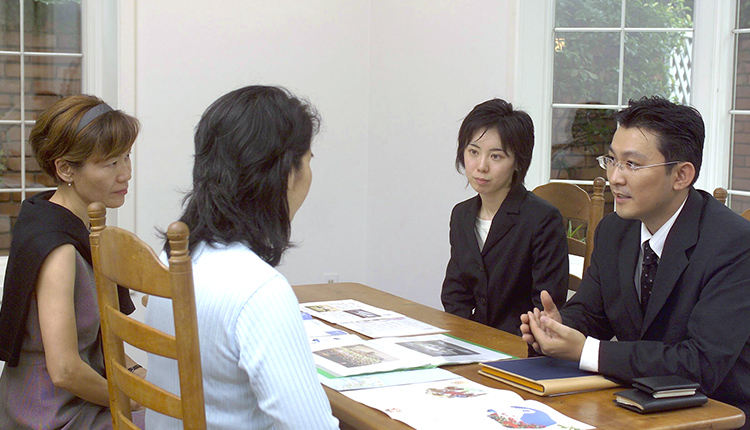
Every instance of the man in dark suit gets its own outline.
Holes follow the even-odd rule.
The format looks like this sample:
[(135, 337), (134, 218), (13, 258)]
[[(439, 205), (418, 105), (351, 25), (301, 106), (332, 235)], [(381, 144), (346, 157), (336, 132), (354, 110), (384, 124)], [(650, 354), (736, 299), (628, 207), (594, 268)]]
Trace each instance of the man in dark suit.
[(599, 158), (606, 171), (616, 203), (616, 213), (606, 216), (597, 227), (592, 262), (575, 296), (559, 310), (544, 291), (541, 296), (544, 311), (537, 309), (521, 316), (522, 337), (540, 353), (577, 362), (582, 369), (594, 371), (628, 381), (638, 377), (676, 374), (700, 383), (701, 391), (713, 398), (737, 406), (750, 416), (750, 236), (750, 224), (704, 192), (692, 188), (700, 170), (704, 137), (703, 120), (695, 109), (654, 97), (630, 102), (629, 107), (617, 114), (618, 127), (607, 155)]

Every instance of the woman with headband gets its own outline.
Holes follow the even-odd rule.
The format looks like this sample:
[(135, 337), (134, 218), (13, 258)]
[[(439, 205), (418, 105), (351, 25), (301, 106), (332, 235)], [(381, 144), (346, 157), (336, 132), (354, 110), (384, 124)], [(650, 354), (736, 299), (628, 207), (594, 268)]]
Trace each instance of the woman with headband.
[[(131, 176), (130, 151), (138, 133), (139, 123), (134, 117), (113, 109), (96, 97), (76, 94), (58, 101), (39, 116), (29, 138), (39, 166), (58, 183), (57, 190), (38, 193), (24, 201), (14, 227), (0, 312), (0, 358), (6, 362), (0, 381), (0, 421), (3, 429), (112, 429), (112, 423), (99, 328), (99, 316), (89, 242), (87, 206), (96, 200), (111, 208), (123, 205)], [(120, 302), (123, 312), (130, 313), (135, 309), (127, 291), (121, 289)], [(132, 361), (128, 367), (141, 374), (146, 371)]]

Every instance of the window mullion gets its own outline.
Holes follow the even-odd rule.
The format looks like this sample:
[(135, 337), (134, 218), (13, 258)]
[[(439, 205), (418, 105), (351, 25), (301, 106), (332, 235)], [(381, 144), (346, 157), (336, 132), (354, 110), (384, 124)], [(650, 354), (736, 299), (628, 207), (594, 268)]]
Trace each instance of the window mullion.
[(24, 201), (26, 197), (26, 165), (25, 161), (26, 157), (26, 120), (25, 122), (26, 113), (25, 98), (26, 100), (25, 77), (25, 40), (24, 36), (25, 32), (24, 7), (24, 0), (19, 0), (19, 27), (20, 35), (19, 39), (20, 51), (19, 63), (20, 77), (20, 117), (21, 121), (20, 128), (20, 155), (21, 159), (20, 168), (21, 175), (20, 176), (21, 201)]
[(624, 74), (625, 33), (626, 17), (626, 10), (627, 0), (623, 0), (621, 6), (620, 38), (619, 55), (618, 88), (617, 102), (621, 105), (623, 104), (623, 96)]

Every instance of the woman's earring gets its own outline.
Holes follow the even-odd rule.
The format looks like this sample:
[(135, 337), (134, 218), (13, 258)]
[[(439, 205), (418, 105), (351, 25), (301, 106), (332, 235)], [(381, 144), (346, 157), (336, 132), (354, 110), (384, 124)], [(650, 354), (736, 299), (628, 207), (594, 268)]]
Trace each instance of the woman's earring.
[(68, 182), (67, 185), (69, 187), (73, 186), (72, 185), (72, 181), (70, 182)]

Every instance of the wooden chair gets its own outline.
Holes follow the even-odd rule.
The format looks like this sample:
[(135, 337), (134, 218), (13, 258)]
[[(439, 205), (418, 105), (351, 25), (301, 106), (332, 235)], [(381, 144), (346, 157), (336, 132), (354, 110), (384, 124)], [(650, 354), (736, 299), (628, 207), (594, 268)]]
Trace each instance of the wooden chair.
[(717, 187), (713, 192), (713, 196), (721, 203), (725, 205), (726, 205), (726, 201), (728, 195), (727, 190), (721, 187)]
[[(105, 361), (114, 429), (138, 429), (132, 422), (130, 399), (150, 409), (183, 420), (184, 429), (206, 429), (201, 365), (191, 262), (187, 249), (189, 230), (185, 223), (175, 222), (169, 226), (167, 234), (172, 251), (167, 268), (148, 245), (133, 234), (120, 228), (105, 226), (106, 208), (96, 201), (87, 207), (92, 226), (90, 238), (93, 264), (96, 279)], [(124, 315), (119, 310), (116, 284), (151, 295), (172, 299), (176, 336), (171, 336)], [(145, 351), (178, 360), (181, 398), (126, 370), (123, 341)]]
[[(584, 257), (583, 270), (584, 274), (589, 265), (593, 248), (594, 236), (596, 227), (603, 216), (604, 208), (604, 189), (607, 181), (598, 176), (594, 181), (594, 193), (592, 199), (587, 192), (577, 185), (565, 183), (549, 183), (534, 188), (533, 193), (553, 204), (559, 209), (564, 219), (571, 224), (586, 225), (586, 233), (585, 240), (578, 239), (569, 234), (568, 241), (569, 254)], [(570, 273), (568, 289), (576, 292), (582, 279)]]
[[(728, 194), (726, 190), (721, 187), (717, 187), (713, 192), (713, 197), (723, 204), (726, 204)], [(746, 219), (750, 220), (750, 209), (748, 209), (743, 212), (740, 215)]]

